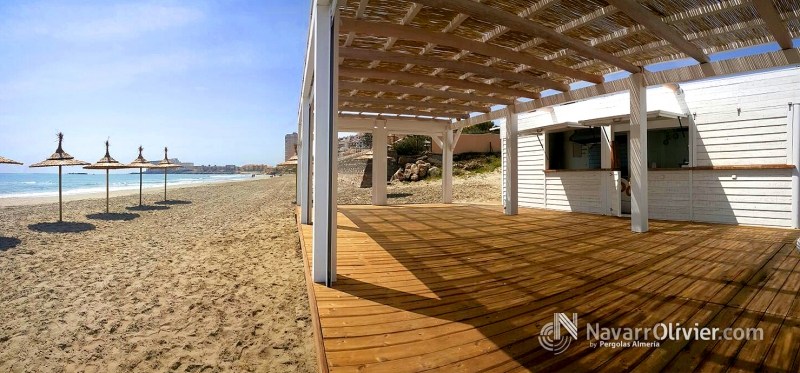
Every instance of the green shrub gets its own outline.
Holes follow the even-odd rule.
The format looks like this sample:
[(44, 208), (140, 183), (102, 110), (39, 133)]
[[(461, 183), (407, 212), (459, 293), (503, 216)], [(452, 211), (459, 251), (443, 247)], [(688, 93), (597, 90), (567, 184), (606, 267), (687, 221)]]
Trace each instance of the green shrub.
[(412, 135), (405, 138), (394, 143), (393, 147), (398, 155), (415, 155), (423, 153), (427, 150), (426, 141), (430, 141), (429, 137), (420, 135)]
[(489, 131), (494, 125), (493, 121), (485, 122), (462, 128), (462, 134), (482, 134), (489, 133)]

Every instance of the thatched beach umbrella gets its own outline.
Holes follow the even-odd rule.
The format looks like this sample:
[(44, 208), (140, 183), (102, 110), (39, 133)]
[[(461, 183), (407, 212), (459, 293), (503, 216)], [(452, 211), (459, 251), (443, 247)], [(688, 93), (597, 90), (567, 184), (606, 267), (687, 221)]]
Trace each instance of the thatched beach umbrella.
[(0, 156), (0, 164), (12, 164), (21, 165), (24, 163), (14, 161), (10, 159)]
[(154, 165), (145, 159), (142, 154), (143, 150), (142, 146), (138, 148), (139, 152), (139, 156), (132, 162), (126, 167), (131, 168), (139, 168), (140, 183), (140, 187), (139, 206), (142, 206), (142, 184), (143, 186), (142, 178), (142, 174), (143, 168), (153, 168)]
[(166, 146), (164, 150), (165, 152), (165, 158), (161, 162), (156, 165), (151, 166), (150, 168), (164, 169), (164, 178), (165, 182), (164, 191), (164, 202), (167, 202), (167, 170), (171, 168), (181, 168), (182, 166), (174, 163), (168, 159), (168, 149)]
[(84, 167), (84, 169), (102, 169), (106, 171), (106, 214), (110, 213), (109, 212), (109, 171), (112, 169), (122, 169), (127, 168), (127, 166), (118, 162), (110, 156), (109, 151), (109, 141), (105, 141), (106, 151), (105, 156), (98, 161), (94, 164)]
[(67, 153), (63, 151), (62, 147), (63, 137), (64, 137), (63, 133), (57, 133), (59, 144), (55, 153), (45, 160), (39, 163), (34, 164), (28, 167), (58, 167), (59, 173), (59, 222), (63, 222), (62, 205), (62, 167), (67, 166), (83, 166), (88, 165), (91, 163), (80, 161), (75, 159)]

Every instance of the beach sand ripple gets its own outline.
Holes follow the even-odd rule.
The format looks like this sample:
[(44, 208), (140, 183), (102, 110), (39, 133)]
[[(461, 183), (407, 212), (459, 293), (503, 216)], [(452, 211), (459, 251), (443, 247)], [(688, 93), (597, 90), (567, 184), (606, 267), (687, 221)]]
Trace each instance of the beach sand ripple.
[(138, 204), (138, 196), (112, 197), (111, 210), (115, 215), (104, 216), (105, 199), (71, 201), (64, 204), (65, 223), (52, 223), (58, 212), (56, 204), (0, 208), (0, 343), (0, 372), (135, 372), (159, 371), (201, 372), (242, 371), (273, 372), (313, 372), (315, 368), (309, 312), (293, 209), (294, 177), (287, 177), (177, 189), (169, 193), (177, 202), (155, 205), (161, 195), (156, 191), (145, 194), (145, 203), (156, 208), (129, 208)]

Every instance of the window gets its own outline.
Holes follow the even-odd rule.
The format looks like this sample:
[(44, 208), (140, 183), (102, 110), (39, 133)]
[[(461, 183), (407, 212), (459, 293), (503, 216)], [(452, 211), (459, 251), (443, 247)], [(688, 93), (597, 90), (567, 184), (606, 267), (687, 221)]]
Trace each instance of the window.
[(548, 133), (546, 139), (549, 164), (548, 169), (555, 170), (601, 169), (601, 133), (600, 128), (582, 128), (580, 129), (571, 129), (560, 132)]

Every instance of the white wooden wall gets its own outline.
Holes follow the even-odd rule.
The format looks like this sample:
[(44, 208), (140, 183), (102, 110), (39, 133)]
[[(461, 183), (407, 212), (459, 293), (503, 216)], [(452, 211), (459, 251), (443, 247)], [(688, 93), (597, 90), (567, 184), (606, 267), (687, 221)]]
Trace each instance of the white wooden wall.
[(690, 170), (685, 171), (648, 171), (648, 178), (649, 208), (649, 218), (657, 220), (670, 220), (687, 221), (691, 220), (690, 209)]
[[(696, 125), (693, 154), (694, 166), (787, 165), (788, 148), (787, 117), (789, 102), (800, 102), (800, 67), (782, 70), (681, 84), (687, 103)], [(744, 169), (740, 170), (709, 170), (649, 171), (650, 219), (725, 223), (785, 227), (791, 226), (791, 169)], [(546, 147), (544, 132), (540, 135), (530, 130), (551, 124), (627, 114), (629, 105), (627, 92), (521, 115), (519, 121), (519, 206), (596, 213), (609, 213), (602, 210), (602, 185), (609, 172), (595, 171), (545, 173), (545, 154), (538, 140)], [(653, 87), (648, 90), (648, 110), (682, 111), (672, 91), (662, 87)]]
[(546, 208), (551, 209), (574, 212), (584, 212), (589, 213), (602, 214), (602, 199), (597, 197), (602, 196), (602, 191), (603, 175), (608, 173), (601, 171), (584, 171), (582, 172), (549, 172), (545, 174), (546, 200)]
[(687, 84), (683, 85), (687, 103), (695, 116), (697, 134), (695, 143), (696, 159), (696, 166), (753, 165), (756, 164), (786, 164), (787, 156), (787, 115), (789, 102), (796, 102), (800, 91), (800, 70), (794, 68), (785, 70)]
[(544, 135), (532, 134), (525, 136), (520, 136), (518, 142), (518, 168), (519, 176), (518, 183), (519, 205), (531, 207), (545, 207), (544, 174), (543, 170), (545, 167), (545, 154), (542, 148), (544, 144)]
[(693, 184), (693, 213), (695, 221), (786, 227), (791, 226), (791, 169), (781, 170), (698, 170), (692, 171)]

